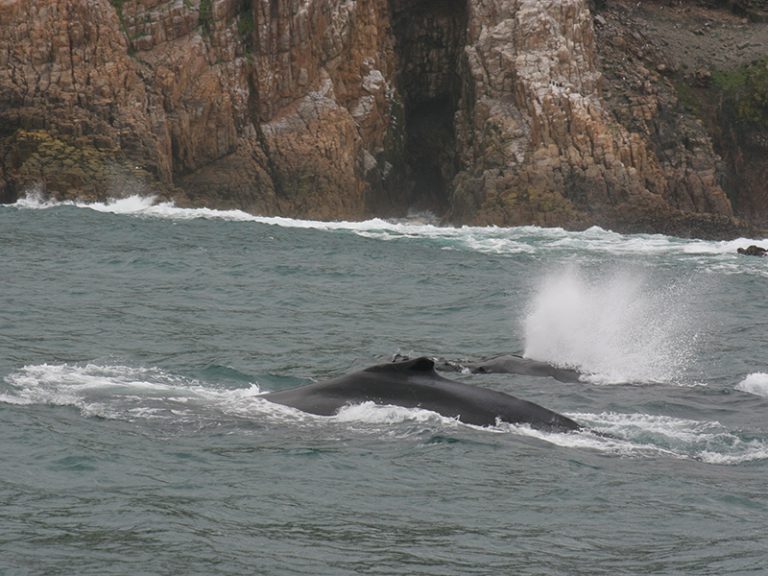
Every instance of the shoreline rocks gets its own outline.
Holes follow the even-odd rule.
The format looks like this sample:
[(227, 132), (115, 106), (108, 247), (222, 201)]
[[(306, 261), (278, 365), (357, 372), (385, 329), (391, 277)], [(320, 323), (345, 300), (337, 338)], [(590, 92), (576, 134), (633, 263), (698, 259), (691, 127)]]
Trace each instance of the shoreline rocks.
[[(660, 32), (638, 26), (638, 19), (667, 9), (663, 3), (645, 2), (643, 15), (621, 0), (598, 10), (586, 0), (490, 0), (481, 4), (447, 0), (185, 0), (8, 0), (0, 5), (0, 201), (10, 202), (32, 187), (57, 198), (103, 199), (144, 190), (184, 205), (242, 209), (255, 213), (326, 219), (403, 216), (410, 208), (435, 212), (452, 224), (540, 225), (585, 228), (594, 224), (618, 230), (729, 238), (766, 224), (753, 208), (746, 223), (735, 208), (759, 205), (744, 198), (760, 179), (728, 188), (733, 168), (716, 153), (712, 130), (685, 106), (677, 63), (663, 54)], [(706, 69), (694, 77), (699, 84), (714, 82)], [(760, 23), (742, 24), (755, 31)]]
[(765, 257), (768, 253), (768, 249), (763, 248), (756, 245), (751, 245), (745, 249), (746, 248), (738, 248), (737, 251), (740, 254), (750, 256)]

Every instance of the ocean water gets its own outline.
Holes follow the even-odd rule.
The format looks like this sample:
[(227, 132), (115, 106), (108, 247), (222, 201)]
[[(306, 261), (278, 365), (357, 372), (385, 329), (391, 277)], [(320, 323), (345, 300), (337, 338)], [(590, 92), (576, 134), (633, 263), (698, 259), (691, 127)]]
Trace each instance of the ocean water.
[[(333, 575), (766, 574), (768, 570), (768, 297), (768, 260), (738, 256), (735, 249), (761, 240), (714, 242), (649, 235), (623, 235), (596, 228), (579, 233), (539, 228), (440, 228), (417, 221), (326, 223), (256, 217), (236, 211), (189, 210), (134, 197), (109, 204), (46, 203), (31, 197), (0, 209), (0, 575)], [(346, 408), (336, 417), (319, 417), (271, 404), (259, 395), (354, 371), (401, 354), (467, 359), (512, 352), (584, 372), (577, 384), (524, 376), (449, 374), (452, 378), (514, 394), (570, 416), (598, 433), (541, 433), (521, 426), (471, 427), (426, 411), (365, 404)]]

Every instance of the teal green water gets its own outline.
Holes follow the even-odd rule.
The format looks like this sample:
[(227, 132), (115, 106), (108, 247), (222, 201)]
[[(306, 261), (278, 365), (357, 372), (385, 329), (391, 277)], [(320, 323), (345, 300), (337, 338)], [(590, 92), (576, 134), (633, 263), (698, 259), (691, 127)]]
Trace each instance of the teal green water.
[[(252, 217), (241, 213), (180, 209), (135, 198), (112, 205), (47, 205), (31, 200), (0, 208), (0, 462), (0, 574), (4, 575), (486, 574), (765, 574), (768, 515), (768, 370), (766, 354), (768, 260), (736, 256), (735, 249), (755, 241), (707, 242), (656, 236), (624, 236), (598, 229), (577, 233), (536, 228), (442, 229), (414, 222), (319, 223)], [(563, 413), (610, 436), (541, 433), (509, 425), (486, 429), (467, 426), (428, 412), (394, 407), (354, 406), (331, 418), (311, 416), (266, 402), (259, 395), (387, 361), (396, 353), (470, 359), (509, 352), (582, 369), (586, 377), (578, 384), (511, 375), (448, 375), (473, 384), (506, 391)]]

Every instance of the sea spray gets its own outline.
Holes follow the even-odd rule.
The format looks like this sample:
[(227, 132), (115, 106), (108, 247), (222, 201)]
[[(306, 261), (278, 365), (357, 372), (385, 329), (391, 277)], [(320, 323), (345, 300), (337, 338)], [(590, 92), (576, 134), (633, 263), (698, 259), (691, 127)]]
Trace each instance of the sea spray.
[(591, 381), (601, 383), (621, 383), (679, 382), (694, 358), (697, 340), (695, 310), (689, 284), (683, 280), (655, 286), (645, 274), (637, 271), (618, 270), (591, 278), (576, 267), (570, 267), (549, 275), (541, 281), (524, 320), (525, 352), (526, 357), (578, 369), (586, 374)]

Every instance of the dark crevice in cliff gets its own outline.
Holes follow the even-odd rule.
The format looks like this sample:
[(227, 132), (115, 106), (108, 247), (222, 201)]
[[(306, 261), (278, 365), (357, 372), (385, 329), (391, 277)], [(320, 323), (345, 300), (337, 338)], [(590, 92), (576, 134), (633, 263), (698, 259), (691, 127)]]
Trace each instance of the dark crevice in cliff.
[(275, 165), (272, 157), (269, 152), (269, 147), (261, 125), (259, 112), (260, 92), (260, 87), (252, 69), (247, 78), (249, 89), (249, 93), (248, 106), (251, 120), (257, 136), (257, 140), (266, 161), (266, 169), (273, 186), (274, 191), (278, 197), (284, 197), (284, 192), (282, 182), (279, 171)]
[(410, 198), (412, 208), (419, 209), (427, 209), (440, 213), (444, 211), (448, 204), (448, 188), (455, 173), (454, 163), (455, 145), (453, 118), (455, 105), (449, 97), (426, 101), (418, 105), (412, 105), (406, 116), (407, 130), (406, 149), (408, 153), (409, 180), (414, 189)]
[(432, 211), (440, 215), (447, 211), (451, 182), (455, 174), (455, 133), (453, 120), (459, 99), (460, 83), (458, 62), (465, 43), (467, 20), (466, 3), (462, 0), (391, 0), (392, 17), (398, 60), (397, 84), (404, 104), (405, 133), (404, 200), (408, 208)]
[(3, 177), (3, 173), (4, 171), (2, 165), (0, 165), (0, 204), (12, 204), (18, 201), (19, 195), (16, 187), (14, 181), (6, 181)]

